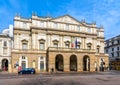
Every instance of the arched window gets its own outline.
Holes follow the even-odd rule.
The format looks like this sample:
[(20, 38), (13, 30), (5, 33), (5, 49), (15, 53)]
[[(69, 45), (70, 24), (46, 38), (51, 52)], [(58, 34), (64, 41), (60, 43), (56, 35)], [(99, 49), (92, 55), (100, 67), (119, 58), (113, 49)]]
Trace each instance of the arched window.
[(22, 56), (22, 59), (25, 59), (25, 56)]

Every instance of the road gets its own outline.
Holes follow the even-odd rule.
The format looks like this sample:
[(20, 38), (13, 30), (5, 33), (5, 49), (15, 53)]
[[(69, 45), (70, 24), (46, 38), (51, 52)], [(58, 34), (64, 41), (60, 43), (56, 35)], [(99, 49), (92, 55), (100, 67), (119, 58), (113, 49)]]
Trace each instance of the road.
[(0, 74), (0, 85), (120, 85), (120, 72), (118, 71), (109, 71), (111, 72), (106, 72), (90, 73), (86, 72), (82, 73), (73, 73), (69, 74), (71, 73), (66, 74), (62, 73), (58, 74), (60, 73), (56, 74), (43, 74), (29, 75), (25, 75), (9, 74)]

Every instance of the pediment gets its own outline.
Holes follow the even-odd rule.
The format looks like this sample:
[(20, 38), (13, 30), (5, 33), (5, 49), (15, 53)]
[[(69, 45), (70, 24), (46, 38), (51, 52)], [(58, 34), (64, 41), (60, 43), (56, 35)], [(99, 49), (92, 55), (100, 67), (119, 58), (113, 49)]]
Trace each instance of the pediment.
[(55, 18), (50, 21), (58, 22), (67, 23), (76, 24), (80, 24), (80, 22), (74, 18), (68, 15), (64, 15), (66, 16), (62, 16), (57, 18)]

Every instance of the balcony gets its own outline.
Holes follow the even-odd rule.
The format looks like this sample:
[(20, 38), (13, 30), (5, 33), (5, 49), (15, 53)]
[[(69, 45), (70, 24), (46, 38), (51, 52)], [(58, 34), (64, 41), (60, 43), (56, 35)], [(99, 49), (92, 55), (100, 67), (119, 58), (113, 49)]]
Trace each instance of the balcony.
[(47, 48), (49, 49), (45, 50), (31, 49), (12, 49), (12, 52), (23, 53), (46, 53), (48, 51), (61, 52), (75, 52), (88, 53), (93, 53), (97, 52), (93, 49), (88, 50), (90, 49), (83, 49), (71, 48), (57, 47), (49, 47)]
[(87, 49), (82, 49), (72, 48), (68, 48), (58, 47), (54, 48), (56, 47), (50, 47), (46, 50), (51, 51), (58, 51), (56, 52), (60, 51), (64, 51), (67, 52), (65, 51), (70, 52), (78, 52), (85, 53), (83, 52), (87, 53), (85, 52), (90, 53), (95, 53), (96, 52), (95, 49), (89, 49), (91, 50)]

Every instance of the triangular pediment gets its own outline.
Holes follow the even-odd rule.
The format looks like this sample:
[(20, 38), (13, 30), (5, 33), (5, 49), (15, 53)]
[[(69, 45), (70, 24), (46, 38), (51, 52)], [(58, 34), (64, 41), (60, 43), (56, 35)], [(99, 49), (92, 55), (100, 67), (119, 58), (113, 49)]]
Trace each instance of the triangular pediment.
[(65, 15), (57, 18), (55, 18), (50, 21), (59, 22), (67, 23), (76, 24), (80, 24), (80, 22), (74, 18), (69, 15)]

